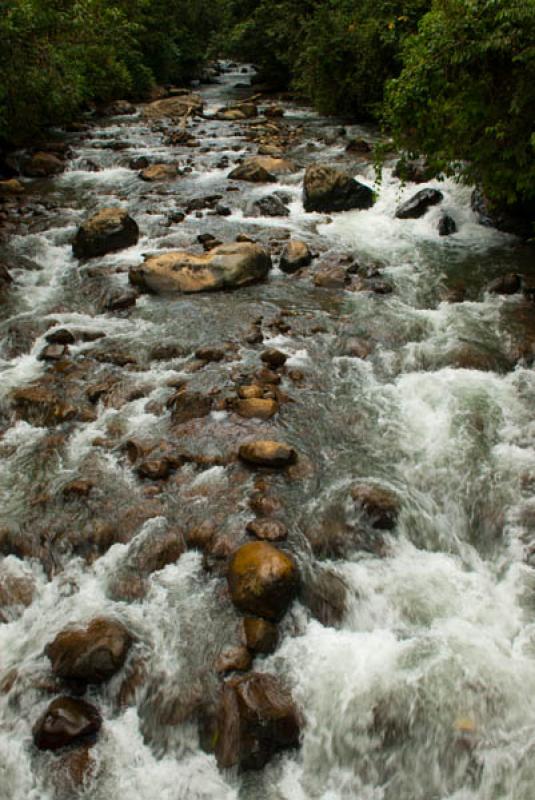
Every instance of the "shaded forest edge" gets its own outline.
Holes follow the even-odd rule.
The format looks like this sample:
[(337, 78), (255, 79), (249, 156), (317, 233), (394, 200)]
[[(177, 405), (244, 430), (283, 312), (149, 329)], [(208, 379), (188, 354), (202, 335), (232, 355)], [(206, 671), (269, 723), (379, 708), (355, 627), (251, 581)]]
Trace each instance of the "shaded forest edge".
[(379, 123), (407, 157), (425, 156), (431, 174), (456, 174), (480, 187), (493, 208), (511, 211), (531, 223), (535, 217), (535, 140), (533, 109), (535, 105), (535, 0), (351, 0), (260, 0), (175, 0), (0, 0), (0, 144), (4, 149), (37, 141), (47, 127), (71, 123), (82, 110), (105, 105), (118, 98), (137, 100), (148, 97), (156, 84), (184, 84), (202, 76), (208, 60), (221, 55), (256, 63), (260, 81), (275, 89), (291, 90), (313, 104), (322, 113)]

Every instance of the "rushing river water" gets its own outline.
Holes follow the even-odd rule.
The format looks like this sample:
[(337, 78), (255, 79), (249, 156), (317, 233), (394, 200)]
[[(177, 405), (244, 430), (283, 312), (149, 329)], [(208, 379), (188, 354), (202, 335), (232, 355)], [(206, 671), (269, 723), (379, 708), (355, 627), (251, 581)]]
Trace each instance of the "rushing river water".
[[(105, 725), (93, 750), (94, 778), (82, 794), (93, 800), (231, 800), (499, 800), (532, 800), (535, 789), (535, 583), (531, 562), (535, 531), (535, 374), (530, 363), (534, 308), (520, 293), (506, 298), (484, 292), (489, 280), (508, 272), (529, 273), (534, 252), (513, 238), (479, 225), (470, 208), (470, 190), (449, 181), (425, 184), (442, 189), (445, 201), (418, 220), (395, 220), (395, 207), (420, 187), (400, 184), (387, 165), (374, 208), (329, 215), (304, 212), (301, 198), (303, 171), (280, 179), (277, 186), (246, 184), (229, 193), (227, 174), (236, 160), (258, 149), (246, 138), (247, 124), (195, 119), (189, 127), (203, 146), (190, 149), (164, 145), (162, 133), (137, 115), (102, 120), (84, 134), (67, 135), (75, 154), (65, 174), (32, 184), (41, 212), (0, 247), (15, 280), (0, 314), (0, 391), (4, 430), (0, 445), (0, 527), (19, 537), (21, 552), (4, 556), (2, 576), (27, 577), (34, 599), (19, 615), (7, 613), (0, 635), (0, 800), (47, 800), (56, 796), (57, 757), (33, 748), (31, 727), (51, 699), (45, 645), (66, 625), (110, 613), (125, 622), (136, 638), (127, 671), (137, 664), (144, 677), (124, 702), (124, 673), (87, 695), (101, 708)], [(200, 391), (227, 391), (236, 377), (258, 368), (258, 353), (268, 345), (288, 353), (287, 369), (302, 372), (302, 381), (282, 380), (290, 401), (271, 422), (245, 421), (219, 409), (193, 426), (185, 445), (215, 458), (255, 432), (291, 443), (304, 467), (293, 481), (278, 475), (266, 479), (290, 532), (288, 543), (304, 573), (322, 569), (342, 580), (348, 594), (342, 620), (324, 625), (298, 600), (282, 622), (280, 643), (273, 656), (256, 658), (254, 668), (284, 677), (304, 717), (301, 749), (282, 753), (260, 772), (219, 771), (214, 757), (201, 750), (196, 724), (169, 711), (183, 698), (217, 685), (210, 666), (223, 646), (234, 641), (238, 617), (225, 595), (224, 569), (204, 570), (202, 556), (192, 549), (151, 577), (145, 598), (131, 603), (113, 599), (109, 584), (134, 534), (212, 520), (229, 541), (246, 526), (256, 476), (223, 461), (203, 470), (187, 464), (162, 488), (154, 491), (134, 475), (121, 446), (128, 438), (166, 439), (168, 386), (186, 378)], [(103, 313), (99, 305), (104, 285), (119, 292), (128, 287), (127, 268), (155, 249), (198, 248), (196, 236), (207, 231), (223, 242), (245, 233), (278, 253), (288, 235), (306, 242), (319, 258), (300, 276), (285, 275), (275, 267), (266, 283), (231, 292), (172, 298), (143, 295), (127, 312)], [(129, 395), (120, 402), (97, 405), (95, 415), (51, 429), (12, 416), (12, 391), (40, 379), (52, 367), (38, 358), (51, 325), (84, 333), (69, 350), (73, 361), (92, 354), (122, 370)], [(320, 560), (310, 550), (309, 533), (351, 524), (350, 486), (363, 479), (395, 491), (402, 504), (397, 526), (378, 540), (347, 547), (341, 557)], [(370, 162), (347, 154), (340, 124), (286, 103), (284, 125), (301, 129), (286, 153), (304, 167), (316, 160), (345, 167), (371, 186), (375, 180)], [(137, 246), (80, 267), (70, 246), (80, 220), (105, 205), (125, 205), (141, 227)], [(344, 260), (375, 268), (393, 289), (389, 295), (315, 287), (311, 278), (320, 263)], [(156, 161), (189, 160), (192, 171), (173, 182), (146, 184), (127, 163), (142, 154)], [(81, 558), (71, 541), (97, 523), (114, 525), (120, 532), (100, 558)], [(206, 114), (248, 91), (232, 88), (245, 77), (238, 68), (202, 90)], [(247, 203), (275, 189), (289, 195), (289, 218), (247, 217)], [(193, 199), (219, 193), (230, 216), (189, 213), (183, 223), (166, 225), (166, 219)], [(231, 343), (230, 358), (198, 369), (192, 354), (198, 347)], [(65, 500), (63, 487), (80, 477), (95, 483), (89, 496)], [(369, 342), (372, 352), (365, 360), (347, 356), (347, 343), (356, 336)], [(439, 238), (436, 225), (443, 210), (456, 220), (458, 233)], [(261, 316), (264, 344), (250, 344), (244, 339)], [(447, 293), (463, 283), (464, 302), (446, 302)], [(374, 135), (358, 126), (347, 126), (346, 136)]]

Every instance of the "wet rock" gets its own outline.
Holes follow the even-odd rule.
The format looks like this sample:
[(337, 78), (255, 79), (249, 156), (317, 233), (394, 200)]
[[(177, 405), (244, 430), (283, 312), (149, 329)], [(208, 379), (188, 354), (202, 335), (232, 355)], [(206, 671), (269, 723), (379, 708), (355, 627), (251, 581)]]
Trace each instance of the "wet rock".
[(260, 540), (275, 541), (281, 541), (287, 539), (288, 533), (286, 526), (280, 520), (265, 518), (251, 520), (246, 527), (247, 532), (253, 535)]
[(288, 208), (284, 204), (280, 198), (275, 195), (271, 195), (269, 196), (265, 196), (250, 203), (247, 208), (246, 212), (248, 216), (258, 217), (265, 216), (272, 217), (289, 216), (290, 212)]
[(276, 118), (280, 118), (284, 116), (284, 111), (283, 107), (275, 105), (271, 105), (266, 107), (263, 111), (264, 116), (269, 119)]
[(438, 204), (443, 200), (443, 194), (438, 190), (429, 188), (421, 190), (399, 206), (396, 210), (395, 215), (397, 219), (413, 219), (422, 217), (426, 213), (429, 208)]
[(372, 190), (335, 168), (322, 164), (313, 164), (306, 169), (304, 180), (303, 200), (305, 211), (330, 212), (345, 211), (353, 209), (368, 209), (373, 205), (374, 201)]
[(75, 337), (72, 332), (64, 328), (60, 328), (50, 332), (45, 336), (46, 340), (49, 344), (68, 345), (75, 343)]
[(172, 421), (174, 425), (178, 425), (183, 424), (193, 419), (201, 418), (206, 416), (211, 412), (212, 406), (212, 399), (206, 395), (190, 390), (186, 387), (182, 387), (167, 401), (167, 407), (171, 409)]
[(256, 654), (262, 654), (267, 655), (272, 653), (276, 648), (278, 641), (278, 630), (276, 625), (266, 620), (255, 617), (245, 617), (243, 620), (243, 630), (247, 648)]
[(226, 108), (222, 108), (218, 110), (215, 116), (216, 119), (224, 121), (237, 121), (255, 118), (258, 114), (258, 109), (255, 103), (251, 102), (243, 102), (241, 103), (237, 103)]
[(171, 464), (167, 458), (162, 458), (143, 461), (137, 468), (136, 471), (140, 478), (143, 478), (155, 481), (167, 479), (171, 471)]
[(80, 259), (92, 258), (100, 256), (126, 248), (136, 244), (139, 237), (139, 229), (136, 222), (131, 218), (125, 209), (115, 207), (103, 209), (86, 220), (79, 229), (73, 243), (73, 251), (75, 256)]
[(71, 744), (78, 744), (93, 739), (101, 728), (102, 720), (97, 708), (81, 699), (63, 696), (52, 701), (43, 715), (37, 722), (33, 729), (33, 737), (36, 747), (41, 750), (56, 750)]
[(275, 348), (271, 348), (262, 352), (260, 357), (263, 362), (273, 369), (277, 369), (282, 367), (286, 363), (288, 356), (281, 351)]
[(276, 182), (277, 178), (262, 166), (256, 163), (244, 162), (229, 173), (228, 177), (229, 179), (255, 183), (261, 183)]
[(259, 385), (254, 384), (250, 385), (242, 386), (238, 388), (238, 394), (240, 398), (245, 399), (263, 398), (264, 394), (264, 388)]
[(68, 499), (71, 497), (87, 497), (91, 492), (95, 485), (93, 481), (81, 479), (79, 479), (66, 484), (63, 488), (63, 496)]
[(216, 527), (213, 522), (207, 520), (195, 526), (187, 532), (186, 539), (187, 546), (192, 549), (199, 550), (203, 552), (209, 551), (216, 535)]
[(109, 312), (114, 312), (123, 311), (133, 307), (137, 304), (138, 294), (134, 289), (126, 289), (124, 290), (110, 293), (104, 300), (103, 310)]
[(280, 260), (279, 267), (284, 273), (291, 274), (309, 265), (312, 260), (312, 255), (308, 247), (304, 242), (297, 240), (292, 240), (285, 245)]
[(76, 417), (77, 409), (65, 400), (63, 396), (47, 386), (42, 386), (38, 384), (33, 384), (28, 386), (19, 388), (13, 391), (11, 397), (17, 416), (33, 424), (49, 426), (63, 423)]
[(129, 168), (134, 171), (140, 171), (149, 167), (150, 163), (149, 159), (145, 156), (136, 156), (131, 159), (128, 163)]
[(440, 219), (438, 225), (438, 232), (440, 236), (448, 236), (454, 234), (457, 230), (457, 226), (455, 222), (451, 216), (444, 214)]
[(56, 175), (62, 173), (65, 169), (65, 162), (52, 153), (40, 152), (35, 152), (23, 166), (23, 174), (29, 177), (47, 177)]
[(0, 264), (0, 294), (12, 283), (13, 283), (13, 279), (6, 267), (2, 264)]
[(276, 176), (283, 175), (292, 174), (298, 171), (297, 165), (292, 161), (288, 159), (275, 157), (267, 155), (258, 155), (244, 161), (244, 164), (253, 164), (263, 168), (271, 174)]
[(271, 370), (267, 368), (263, 367), (255, 375), (256, 380), (261, 384), (267, 384), (278, 385), (281, 381), (281, 377), (278, 373)]
[(295, 463), (297, 456), (295, 449), (283, 443), (270, 440), (257, 440), (240, 446), (239, 451), (239, 458), (250, 465), (276, 468), (280, 468)]
[(195, 351), (195, 357), (208, 363), (213, 362), (219, 362), (223, 360), (225, 356), (225, 350), (221, 348), (215, 347), (207, 346), (200, 348)]
[(218, 673), (225, 673), (233, 671), (247, 671), (250, 667), (252, 663), (252, 658), (251, 654), (247, 648), (243, 646), (238, 646), (224, 650), (215, 662), (215, 671)]
[(7, 622), (19, 616), (23, 609), (31, 605), (33, 601), (35, 590), (34, 582), (30, 574), (16, 573), (10, 570), (4, 564), (0, 566), (0, 620), (3, 615)]
[(159, 163), (148, 166), (139, 173), (139, 177), (146, 182), (154, 182), (175, 179), (179, 173), (179, 167), (175, 164), (171, 164)]
[(84, 628), (67, 629), (59, 633), (51, 643), (46, 646), (45, 652), (50, 660), (53, 673), (60, 678), (79, 681), (90, 684), (100, 684), (107, 681), (122, 668), (132, 643), (132, 638), (126, 628), (120, 623), (112, 619), (96, 618)]
[(490, 201), (479, 188), (474, 188), (471, 197), (471, 208), (479, 219), (479, 223), (487, 227), (494, 227), (502, 231), (527, 239), (533, 237), (533, 220), (535, 216), (535, 205), (533, 201), (529, 201), (523, 204), (519, 203), (511, 205), (502, 204), (501, 206)]
[(335, 570), (316, 566), (313, 570), (309, 569), (303, 574), (301, 583), (300, 596), (301, 601), (309, 610), (313, 617), (326, 626), (336, 626), (341, 623), (347, 610), (348, 588), (344, 580)]
[(353, 486), (351, 490), (351, 496), (357, 506), (365, 512), (373, 528), (383, 530), (390, 530), (395, 527), (400, 508), (400, 501), (398, 496), (392, 491), (379, 486), (364, 483)]
[(239, 548), (230, 561), (227, 578), (231, 599), (235, 606), (243, 612), (260, 616), (269, 620), (276, 621), (284, 615), (296, 594), (299, 582), (296, 564), (289, 555), (263, 541), (254, 541), (246, 544)]
[(520, 275), (515, 273), (508, 273), (497, 278), (488, 284), (487, 289), (489, 293), (505, 295), (511, 295), (520, 292), (522, 287), (522, 279)]
[(185, 116), (189, 114), (198, 114), (202, 112), (203, 107), (203, 103), (202, 99), (198, 94), (188, 93), (181, 95), (159, 99), (145, 106), (143, 110), (143, 115), (146, 119), (155, 121), (166, 118), (174, 122), (182, 121)]
[(258, 245), (242, 242), (220, 245), (202, 256), (181, 251), (147, 257), (144, 263), (130, 271), (130, 281), (140, 289), (157, 293), (193, 293), (237, 288), (261, 281), (266, 277), (271, 267), (271, 259), (267, 251)]
[(350, 277), (342, 266), (328, 265), (319, 268), (315, 273), (313, 279), (315, 287), (323, 288), (336, 289), (345, 288), (350, 282)]
[(278, 404), (275, 400), (267, 398), (249, 398), (247, 399), (241, 399), (235, 402), (233, 407), (240, 417), (249, 419), (254, 418), (265, 420), (272, 418), (278, 412)]
[(243, 677), (230, 679), (223, 685), (217, 716), (216, 760), (221, 768), (229, 768), (237, 766), (242, 770), (261, 769), (278, 751), (297, 746), (299, 742), (300, 728), (300, 718), (289, 691), (284, 687), (276, 677), (262, 673), (251, 673)]

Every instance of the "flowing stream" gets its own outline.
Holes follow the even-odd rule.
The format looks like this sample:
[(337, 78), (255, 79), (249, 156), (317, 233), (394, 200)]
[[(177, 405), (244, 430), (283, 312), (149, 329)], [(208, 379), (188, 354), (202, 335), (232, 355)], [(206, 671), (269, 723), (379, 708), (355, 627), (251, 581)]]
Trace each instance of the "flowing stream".
[[(93, 749), (94, 777), (80, 793), (91, 800), (232, 800), (533, 800), (535, 781), (535, 583), (531, 561), (535, 539), (535, 376), (530, 360), (535, 333), (533, 304), (521, 294), (501, 296), (484, 291), (490, 280), (508, 272), (533, 273), (533, 249), (478, 222), (470, 208), (470, 189), (448, 180), (423, 185), (442, 189), (444, 201), (419, 220), (395, 219), (396, 206), (422, 187), (397, 181), (388, 161), (373, 209), (327, 215), (303, 212), (303, 168), (314, 161), (338, 165), (374, 187), (371, 160), (346, 153), (347, 137), (374, 138), (375, 132), (320, 116), (285, 102), (283, 124), (297, 132), (286, 152), (302, 169), (269, 185), (243, 183), (230, 193), (227, 175), (237, 159), (257, 153), (246, 123), (194, 118), (188, 125), (201, 147), (173, 147), (140, 114), (102, 119), (85, 132), (64, 135), (75, 153), (64, 174), (32, 183), (33, 212), (0, 247), (15, 281), (0, 312), (0, 526), (19, 542), (19, 550), (3, 557), (0, 576), (26, 579), (33, 599), (25, 608), (5, 610), (0, 642), (0, 800), (48, 800), (63, 795), (54, 783), (58, 757), (34, 749), (31, 728), (52, 697), (45, 646), (64, 626), (107, 614), (124, 621), (137, 640), (122, 673), (87, 694), (104, 716), (102, 731)], [(175, 708), (218, 683), (211, 666), (222, 647), (236, 642), (238, 618), (225, 592), (224, 559), (251, 517), (250, 498), (261, 486), (257, 475), (218, 457), (255, 433), (294, 445), (302, 468), (292, 480), (277, 474), (264, 479), (289, 531), (288, 543), (303, 572), (335, 578), (347, 591), (343, 617), (328, 625), (297, 599), (281, 624), (280, 644), (271, 656), (255, 658), (254, 668), (284, 678), (304, 716), (301, 747), (281, 753), (259, 772), (222, 771), (200, 745), (197, 723)], [(196, 390), (224, 397), (237, 380), (258, 368), (260, 351), (276, 346), (289, 355), (281, 387), (290, 400), (270, 422), (242, 420), (221, 407), (191, 427), (184, 445), (214, 460), (203, 468), (188, 463), (161, 486), (139, 480), (125, 457), (123, 443), (131, 438), (166, 439), (168, 388), (186, 379)], [(232, 292), (173, 297), (142, 295), (128, 311), (104, 312), (102, 293), (128, 289), (128, 268), (156, 250), (202, 249), (195, 238), (206, 231), (223, 242), (244, 233), (270, 248), (275, 264), (267, 282)], [(55, 366), (39, 359), (47, 330), (56, 327), (83, 333), (70, 348), (70, 360), (83, 365), (91, 355), (104, 370), (120, 371), (124, 394), (117, 402), (96, 404), (94, 413), (56, 427), (15, 417), (12, 393), (48, 375)], [(109, 584), (132, 539), (167, 526), (189, 526), (209, 520), (218, 527), (223, 558), (209, 570), (195, 549), (150, 576), (144, 598), (128, 603), (110, 595)], [(309, 537), (352, 525), (351, 485), (364, 480), (396, 492), (402, 503), (397, 525), (374, 540), (352, 541), (339, 556), (314, 554)], [(137, 246), (82, 265), (71, 254), (76, 228), (88, 214), (108, 204), (126, 206), (142, 231)], [(389, 294), (317, 287), (311, 279), (321, 264), (356, 262), (393, 289)], [(201, 88), (206, 115), (252, 90), (234, 88), (252, 74), (228, 66), (218, 82)], [(143, 183), (128, 162), (140, 155), (192, 167), (174, 182)], [(286, 275), (277, 268), (278, 255), (288, 236), (306, 242), (317, 257), (300, 275)], [(288, 194), (289, 217), (249, 217), (248, 203), (275, 190)], [(193, 200), (217, 193), (229, 216), (194, 210), (179, 224), (167, 220)], [(98, 526), (112, 526), (111, 547), (87, 558), (77, 539), (92, 536)], [(201, 368), (192, 355), (198, 347), (229, 344), (229, 357)], [(93, 481), (89, 496), (65, 498), (64, 486), (80, 478)], [(456, 220), (457, 234), (439, 238), (436, 222), (445, 210)], [(357, 336), (372, 349), (366, 359), (348, 356), (348, 344)], [(246, 337), (260, 316), (264, 343), (248, 343)], [(126, 699), (125, 675), (142, 675)], [(447, 302), (462, 283), (463, 302)]]

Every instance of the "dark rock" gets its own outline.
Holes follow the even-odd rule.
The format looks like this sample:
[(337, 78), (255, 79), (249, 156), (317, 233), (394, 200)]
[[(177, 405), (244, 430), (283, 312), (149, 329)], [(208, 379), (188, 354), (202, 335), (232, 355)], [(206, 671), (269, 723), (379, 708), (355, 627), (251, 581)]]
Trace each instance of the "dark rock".
[(80, 259), (97, 257), (129, 247), (137, 243), (139, 236), (139, 229), (136, 222), (132, 219), (124, 209), (114, 207), (103, 209), (85, 221), (79, 229), (73, 243), (73, 251), (75, 256)]
[(226, 650), (222, 652), (216, 661), (215, 666), (215, 671), (220, 674), (235, 671), (247, 671), (250, 667), (252, 663), (252, 657), (248, 649), (243, 646), (237, 646)]
[(297, 746), (299, 742), (300, 728), (300, 718), (289, 692), (276, 677), (261, 673), (251, 673), (243, 677), (230, 679), (223, 686), (217, 716), (217, 731), (216, 754), (218, 764), (222, 769), (238, 766), (242, 769), (261, 769), (277, 751)]
[(64, 345), (56, 344), (50, 344), (45, 347), (38, 356), (39, 360), (46, 361), (58, 361), (68, 354), (68, 347)]
[(23, 174), (30, 177), (47, 177), (56, 175), (62, 173), (65, 169), (65, 162), (52, 153), (40, 152), (35, 152), (23, 166)]
[(137, 156), (130, 159), (129, 163), (129, 167), (131, 170), (138, 171), (145, 169), (150, 165), (149, 159), (145, 156)]
[(98, 618), (91, 621), (86, 628), (67, 629), (59, 633), (53, 641), (45, 647), (45, 652), (51, 662), (53, 673), (63, 679), (79, 681), (91, 684), (99, 684), (107, 681), (121, 669), (125, 661), (132, 642), (132, 638), (126, 628), (119, 622), (103, 618)]
[(230, 561), (228, 573), (228, 585), (232, 601), (237, 608), (246, 613), (259, 616), (275, 622), (283, 616), (296, 594), (299, 582), (296, 564), (289, 555), (263, 541), (252, 541), (239, 548)]
[(440, 203), (443, 198), (443, 194), (439, 190), (428, 188), (430, 189), (423, 189), (418, 192), (408, 200), (401, 204), (397, 209), (395, 215), (399, 219), (414, 219), (423, 216), (429, 208)]
[(41, 750), (57, 750), (73, 743), (77, 744), (95, 737), (100, 729), (102, 722), (100, 714), (97, 708), (83, 700), (64, 696), (52, 701), (43, 715), (37, 722), (33, 729), (33, 737), (35, 745)]
[(211, 412), (212, 406), (212, 399), (209, 397), (198, 392), (191, 391), (185, 387), (178, 390), (167, 402), (167, 407), (171, 409), (172, 421), (174, 425), (179, 425), (194, 419), (205, 417)]
[(271, 654), (276, 648), (278, 640), (278, 630), (276, 625), (264, 619), (253, 617), (245, 617), (243, 621), (244, 635), (248, 649), (257, 654)]
[(457, 226), (455, 222), (451, 216), (444, 214), (440, 219), (438, 225), (438, 232), (440, 236), (448, 236), (454, 234), (457, 230)]
[(394, 176), (404, 181), (418, 183), (424, 183), (433, 179), (434, 175), (433, 171), (428, 165), (424, 158), (410, 160), (404, 159), (399, 159), (393, 172)]
[(477, 214), (480, 224), (489, 227), (494, 227), (501, 231), (515, 235), (525, 239), (533, 238), (535, 221), (535, 202), (518, 203), (510, 205), (501, 205), (493, 204), (484, 194), (481, 190), (476, 188), (471, 194), (471, 209)]
[(350, 277), (347, 272), (343, 267), (334, 265), (325, 265), (327, 266), (320, 267), (314, 274), (313, 282), (316, 287), (323, 288), (336, 289), (345, 288), (350, 282)]
[(290, 212), (281, 199), (275, 195), (268, 195), (254, 201), (247, 207), (246, 213), (250, 216), (258, 217), (263, 216), (274, 217), (285, 216), (289, 216)]
[(156, 459), (144, 461), (137, 467), (137, 473), (140, 477), (155, 481), (167, 479), (171, 471), (171, 464), (168, 459), (164, 458)]
[(303, 199), (305, 211), (310, 212), (314, 211), (327, 213), (357, 209), (369, 209), (374, 203), (373, 193), (371, 189), (336, 169), (322, 164), (315, 164), (308, 167), (305, 173)]
[(489, 293), (508, 295), (516, 294), (521, 291), (522, 285), (522, 280), (520, 275), (515, 273), (508, 273), (497, 278), (488, 284), (487, 289)]
[(286, 363), (288, 356), (280, 350), (274, 348), (270, 348), (262, 352), (260, 357), (263, 362), (273, 369), (277, 369), (281, 367)]
[(104, 306), (104, 310), (112, 312), (121, 311), (131, 308), (135, 306), (139, 295), (134, 289), (125, 289), (125, 290), (114, 293), (107, 297)]
[(359, 137), (349, 141), (345, 149), (347, 153), (352, 153), (365, 155), (371, 153), (373, 149), (371, 144), (361, 137)]
[(225, 356), (225, 352), (224, 349), (216, 347), (205, 346), (205, 347), (200, 348), (195, 351), (195, 357), (201, 360), (208, 362), (219, 362), (223, 360)]
[(51, 344), (67, 345), (74, 344), (75, 340), (75, 336), (68, 330), (64, 328), (60, 328), (49, 333), (45, 336), (47, 342)]

